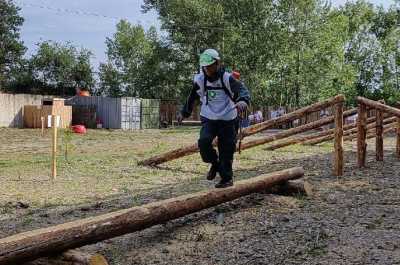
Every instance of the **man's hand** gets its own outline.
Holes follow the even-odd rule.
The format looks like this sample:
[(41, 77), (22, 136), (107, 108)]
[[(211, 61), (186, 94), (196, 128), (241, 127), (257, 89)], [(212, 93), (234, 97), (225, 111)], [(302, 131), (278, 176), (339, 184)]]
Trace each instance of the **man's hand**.
[(240, 114), (244, 114), (247, 110), (248, 106), (246, 102), (244, 101), (240, 101), (236, 103), (236, 107), (239, 113)]
[(181, 124), (184, 118), (181, 112), (178, 112), (177, 115), (177, 120), (178, 124)]

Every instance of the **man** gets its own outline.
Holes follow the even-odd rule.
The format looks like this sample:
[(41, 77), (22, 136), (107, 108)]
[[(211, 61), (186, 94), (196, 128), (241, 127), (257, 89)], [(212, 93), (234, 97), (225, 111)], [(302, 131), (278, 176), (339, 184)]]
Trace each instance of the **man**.
[[(201, 109), (200, 113), (202, 126), (198, 143), (201, 156), (204, 162), (212, 164), (207, 175), (207, 180), (213, 180), (219, 172), (221, 178), (220, 182), (216, 184), (216, 188), (225, 188), (233, 185), (233, 176), (232, 167), (233, 157), (236, 147), (236, 138), (238, 125), (237, 118), (238, 114), (244, 113), (247, 109), (250, 99), (249, 92), (242, 82), (238, 81), (222, 68), (219, 55), (217, 51), (213, 49), (206, 49), (200, 56), (200, 62), (201, 72), (195, 75), (193, 81), (193, 88), (181, 112), (178, 116), (178, 121), (180, 122), (191, 115), (195, 101), (200, 98), (201, 104)], [(212, 144), (213, 140), (218, 136), (218, 155)]]

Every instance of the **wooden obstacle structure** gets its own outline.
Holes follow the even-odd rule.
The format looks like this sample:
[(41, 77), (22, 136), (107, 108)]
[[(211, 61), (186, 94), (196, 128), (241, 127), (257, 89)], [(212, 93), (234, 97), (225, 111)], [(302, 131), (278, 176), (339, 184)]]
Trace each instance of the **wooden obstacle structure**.
[(30, 231), (0, 239), (0, 265), (11, 264), (22, 264), (43, 257), (60, 253), (111, 238), (141, 230), (171, 220), (242, 197), (252, 193), (261, 192), (283, 184), (291, 180), (298, 179), (304, 175), (304, 169), (297, 167), (263, 175), (249, 179), (236, 182), (234, 186), (223, 189), (214, 189), (178, 197), (105, 214), (98, 216), (74, 221), (46, 228)]
[[(325, 131), (311, 134), (294, 138), (291, 138), (271, 145), (265, 148), (265, 150), (274, 150), (291, 145), (295, 144), (310, 145), (314, 145), (328, 141), (334, 139), (334, 133), (335, 129), (330, 129)], [(344, 141), (350, 140), (354, 138), (353, 136), (357, 133), (357, 123), (347, 124), (347, 125), (343, 126), (343, 131)], [(375, 124), (375, 117), (370, 117), (372, 118), (367, 119), (367, 130), (375, 129), (376, 125)], [(396, 121), (396, 117), (391, 117), (383, 120), (383, 124), (391, 124)]]
[(395, 124), (397, 137), (396, 148), (396, 154), (400, 159), (400, 110), (396, 108), (392, 107), (380, 102), (375, 101), (361, 97), (357, 97), (358, 105), (357, 135), (357, 164), (359, 168), (365, 167), (366, 158), (367, 150), (367, 145), (366, 140), (368, 136), (367, 119), (367, 108), (371, 108), (376, 109), (376, 117), (375, 129), (376, 147), (375, 145), (376, 153), (376, 161), (383, 161), (383, 144), (384, 122), (383, 117), (385, 113), (395, 116), (396, 118)]
[[(241, 150), (247, 149), (289, 137), (296, 134), (315, 129), (325, 125), (333, 123), (335, 124), (334, 136), (335, 141), (334, 148), (334, 167), (333, 174), (340, 177), (343, 173), (343, 118), (346, 117), (351, 116), (357, 113), (356, 109), (343, 112), (343, 107), (345, 99), (343, 95), (339, 95), (334, 97), (297, 110), (279, 117), (259, 123), (244, 129), (241, 134), (242, 139), (243, 138), (266, 130), (301, 118), (308, 114), (325, 109), (328, 107), (334, 107), (335, 112), (333, 116), (326, 117), (316, 121), (280, 132), (276, 134), (259, 138), (242, 143)], [(138, 165), (150, 166), (154, 166), (198, 152), (199, 151), (197, 143), (192, 145), (176, 149), (150, 158), (139, 162)], [(216, 145), (216, 141), (214, 141), (214, 145)]]

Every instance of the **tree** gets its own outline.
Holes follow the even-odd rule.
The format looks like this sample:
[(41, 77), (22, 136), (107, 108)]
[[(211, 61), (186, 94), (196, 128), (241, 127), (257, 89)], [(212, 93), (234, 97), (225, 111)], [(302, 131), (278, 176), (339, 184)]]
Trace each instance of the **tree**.
[(38, 48), (37, 53), (33, 55), (30, 61), (30, 67), (32, 71), (34, 79), (38, 81), (48, 90), (53, 94), (60, 95), (73, 94), (76, 87), (84, 87), (90, 90), (93, 89), (94, 83), (93, 72), (90, 60), (92, 54), (89, 50), (82, 48), (79, 51), (76, 47), (69, 43), (64, 44), (48, 41), (38, 44)]
[(111, 96), (129, 96), (147, 98), (175, 98), (177, 89), (172, 80), (177, 77), (170, 73), (176, 69), (176, 58), (172, 58), (174, 54), (173, 50), (159, 38), (156, 29), (152, 27), (146, 32), (141, 25), (133, 25), (123, 19), (117, 25), (117, 29), (113, 37), (106, 40), (108, 62), (100, 65), (100, 93)]
[(24, 20), (19, 14), (20, 9), (10, 0), (0, 0), (0, 88), (4, 88), (11, 79), (10, 75), (14, 69), (18, 67), (21, 62), (23, 54), (25, 53), (26, 49), (20, 39), (20, 34), (19, 32)]

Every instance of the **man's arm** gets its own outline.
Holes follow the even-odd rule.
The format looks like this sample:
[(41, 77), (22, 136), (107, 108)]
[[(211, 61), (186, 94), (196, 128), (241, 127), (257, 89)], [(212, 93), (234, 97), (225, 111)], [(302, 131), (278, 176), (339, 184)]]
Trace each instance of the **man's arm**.
[(245, 85), (244, 86), (243, 82), (236, 80), (234, 77), (230, 76), (229, 81), (229, 85), (230, 83), (231, 90), (234, 94), (234, 100), (235, 102), (244, 101), (248, 106), (250, 103), (250, 95), (249, 91)]
[(195, 83), (193, 83), (193, 87), (189, 96), (186, 101), (186, 102), (181, 111), (181, 113), (184, 118), (188, 118), (192, 113), (195, 101), (199, 99), (200, 98), (197, 92), (198, 89), (199, 91), (199, 86)]

